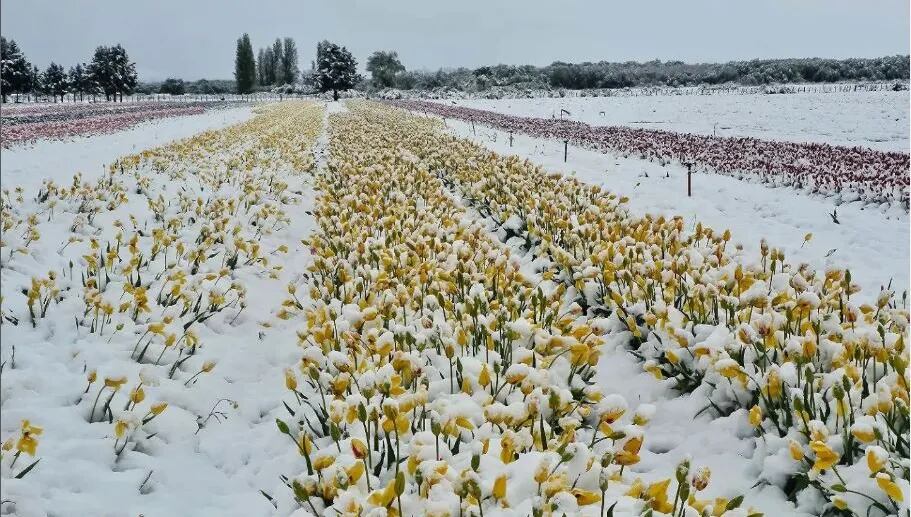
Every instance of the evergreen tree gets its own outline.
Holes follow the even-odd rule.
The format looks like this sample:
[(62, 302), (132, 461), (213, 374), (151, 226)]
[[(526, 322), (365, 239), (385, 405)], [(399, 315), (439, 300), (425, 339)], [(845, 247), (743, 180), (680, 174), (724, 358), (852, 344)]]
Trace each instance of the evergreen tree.
[(126, 51), (119, 43), (113, 47), (100, 46), (96, 48), (92, 61), (88, 67), (88, 74), (92, 81), (105, 95), (108, 100), (121, 100), (124, 93), (132, 93), (136, 87), (138, 80), (135, 68), (135, 63), (130, 62)]
[(317, 44), (316, 77), (320, 92), (333, 91), (333, 100), (338, 100), (338, 91), (351, 89), (358, 81), (356, 70), (356, 61), (350, 52), (344, 47), (325, 40)]
[(93, 84), (99, 92), (104, 94), (107, 100), (111, 100), (111, 97), (114, 93), (113, 78), (113, 69), (110, 48), (108, 47), (100, 46), (95, 49), (92, 60), (88, 66), (88, 74)]
[(260, 48), (257, 54), (256, 65), (257, 79), (257, 83), (261, 86), (265, 86), (269, 84), (266, 80), (267, 78), (267, 66), (265, 50), (264, 48)]
[(45, 89), (42, 80), (42, 75), (37, 66), (33, 65), (28, 76), (28, 80), (25, 91), (30, 92), (37, 98), (37, 96), (44, 93)]
[(283, 58), (283, 46), (280, 39), (278, 37), (272, 45), (271, 64), (270, 62), (271, 70), (271, 77), (272, 79), (271, 84), (278, 85), (284, 84), (284, 78), (282, 75), (281, 63)]
[(237, 40), (237, 46), (235, 60), (235, 78), (237, 89), (237, 93), (244, 94), (252, 92), (256, 77), (256, 66), (250, 39), (248, 34), (244, 33), (242, 37)]
[(83, 96), (87, 89), (87, 76), (84, 68), (81, 63), (69, 68), (67, 80), (69, 89), (73, 97), (73, 101), (76, 101), (77, 92), (79, 95), (79, 99), (82, 100)]
[(276, 62), (272, 47), (266, 47), (264, 50), (264, 86), (269, 86), (274, 85), (276, 75), (275, 70)]
[(374, 86), (379, 87), (392, 87), (395, 83), (395, 79), (397, 74), (405, 71), (405, 67), (401, 63), (398, 58), (397, 52), (393, 51), (388, 52), (382, 51), (375, 51), (368, 59), (366, 68), (371, 74)]
[(186, 91), (186, 87), (183, 79), (169, 78), (163, 82), (159, 88), (159, 93), (175, 95), (183, 95)]
[(43, 74), (42, 79), (45, 91), (53, 97), (54, 102), (56, 102), (59, 96), (62, 102), (67, 91), (68, 87), (67, 77), (63, 67), (53, 62), (52, 61)]
[(7, 102), (7, 96), (11, 93), (17, 94), (26, 92), (30, 90), (31, 74), (31, 66), (14, 40), (7, 41), (4, 37), (0, 37), (0, 93), (2, 93), (2, 102)]
[(280, 61), (281, 76), (284, 84), (293, 84), (297, 81), (297, 77), (299, 72), (298, 65), (298, 52), (294, 40), (287, 36), (283, 41), (282, 55)]
[(110, 54), (112, 61), (112, 65), (113, 73), (112, 82), (114, 86), (114, 90), (119, 96), (122, 103), (124, 93), (131, 94), (135, 89), (137, 85), (138, 79), (135, 67), (135, 63), (130, 62), (126, 51), (119, 43), (110, 49)]

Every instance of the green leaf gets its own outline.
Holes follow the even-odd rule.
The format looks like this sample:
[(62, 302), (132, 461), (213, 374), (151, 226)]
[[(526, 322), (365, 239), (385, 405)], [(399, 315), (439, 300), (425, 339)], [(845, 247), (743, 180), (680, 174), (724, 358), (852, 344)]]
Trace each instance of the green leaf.
[(14, 477), (17, 479), (21, 479), (26, 475), (41, 461), (40, 457)]
[(296, 499), (300, 501), (309, 501), (309, 495), (305, 489), (299, 481), (295, 480), (292, 483), (292, 489), (294, 493)]
[(400, 496), (404, 493), (405, 485), (405, 481), (404, 472), (400, 471), (396, 475), (394, 488), (397, 495)]
[(606, 513), (606, 517), (613, 517), (614, 509), (617, 504), (617, 502), (614, 502), (608, 509)]
[(732, 510), (737, 508), (742, 504), (744, 497), (743, 495), (740, 495), (729, 501), (727, 505), (726, 510)]

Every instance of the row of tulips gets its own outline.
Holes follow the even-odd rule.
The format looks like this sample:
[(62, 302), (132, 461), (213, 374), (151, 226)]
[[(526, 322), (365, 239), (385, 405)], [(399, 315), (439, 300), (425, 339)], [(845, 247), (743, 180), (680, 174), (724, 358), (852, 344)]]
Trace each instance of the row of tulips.
[(209, 107), (216, 108), (238, 104), (238, 102), (216, 102), (181, 101), (165, 103), (116, 103), (112, 102), (90, 103), (32, 104), (5, 106), (0, 116), (4, 124), (13, 125), (26, 123), (47, 122), (58, 122), (84, 118), (150, 111), (154, 111), (168, 106), (185, 107)]
[[(287, 418), (277, 420), (278, 431), (288, 436), (291, 449), (304, 458), (304, 471), (285, 480), (294, 503), (314, 515), (564, 515), (667, 514), (758, 515), (741, 506), (742, 497), (718, 491), (714, 500), (705, 496), (711, 472), (685, 461), (663, 479), (653, 472), (647, 482), (634, 476), (651, 408), (630, 408), (620, 396), (603, 393), (592, 381), (605, 329), (568, 298), (564, 283), (523, 273), (507, 248), (495, 240), (452, 199), (425, 154), (442, 142), (433, 122), (404, 116), (382, 105), (348, 103), (352, 112), (330, 117), (331, 161), (315, 174), (317, 231), (307, 240), (315, 258), (303, 285), (289, 284), (287, 297), (278, 314), (281, 319), (306, 318), (306, 327), (299, 332), (302, 360), (285, 374)], [(453, 165), (469, 166), (459, 155), (452, 154)]]
[(49, 108), (28, 111), (4, 109), (0, 123), (0, 146), (7, 148), (40, 140), (55, 140), (117, 132), (141, 123), (156, 119), (199, 114), (212, 109), (220, 109), (237, 105), (239, 103), (183, 102), (170, 104), (151, 103), (141, 104), (83, 104), (79, 103), (61, 104), (59, 108)]
[[(275, 282), (282, 269), (281, 258), (289, 250), (281, 234), (290, 223), (287, 208), (300, 203), (300, 192), (290, 191), (288, 182), (313, 168), (313, 158), (300, 150), (312, 148), (322, 125), (322, 108), (315, 104), (291, 102), (260, 109), (259, 117), (222, 130), (205, 132), (188, 139), (116, 160), (98, 181), (85, 181), (77, 174), (70, 185), (46, 180), (34, 199), (27, 199), (21, 188), (2, 191), (3, 230), (0, 245), (0, 264), (5, 282), (13, 283), (36, 262), (52, 267), (46, 276), (35, 277), (20, 291), (4, 289), (2, 316), (4, 336), (33, 336), (14, 327), (35, 327), (39, 334), (58, 335), (61, 320), (74, 327), (75, 357), (95, 358), (100, 364), (82, 363), (86, 383), (73, 387), (74, 400), (88, 423), (110, 426), (109, 438), (116, 460), (133, 450), (161, 443), (155, 421), (169, 406), (163, 395), (189, 389), (216, 368), (219, 359), (203, 342), (219, 333), (207, 326), (214, 321), (218, 327), (231, 326), (247, 308), (247, 280), (260, 278)], [(26, 420), (18, 434), (3, 444), (3, 476), (23, 478), (38, 463), (24, 464), (21, 455), (36, 455), (41, 428)], [(65, 242), (45, 242), (42, 232), (64, 228)], [(225, 414), (214, 408), (208, 417), (185, 428), (194, 431)], [(11, 342), (13, 359), (3, 363), (3, 368), (15, 369), (15, 342)], [(125, 356), (131, 361), (110, 361)]]
[[(909, 385), (907, 292), (898, 299), (885, 288), (865, 304), (849, 271), (832, 267), (823, 271), (787, 262), (783, 253), (762, 241), (759, 256), (750, 256), (729, 242), (732, 235), (699, 225), (689, 230), (683, 219), (632, 215), (625, 207), (626, 199), (570, 178), (548, 174), (524, 159), (500, 157), (471, 143), (448, 136), (425, 122), (422, 135), (409, 137), (405, 147), (469, 205), (497, 226), (502, 237), (534, 256), (546, 275), (554, 275), (587, 313), (608, 317), (608, 331), (628, 339), (630, 351), (642, 360), (643, 368), (684, 392), (697, 392), (707, 397), (706, 411), (727, 415), (739, 408), (747, 409), (765, 455), (768, 477), (759, 481), (779, 484), (795, 499), (810, 491), (829, 511), (887, 515), (908, 512)], [(783, 465), (787, 476), (773, 475)]]
[(840, 195), (847, 199), (857, 198), (870, 203), (901, 202), (907, 210), (909, 199), (909, 153), (885, 152), (859, 147), (850, 148), (819, 143), (800, 143), (762, 140), (748, 137), (725, 137), (616, 126), (593, 126), (575, 121), (521, 117), (427, 101), (402, 100), (388, 102), (406, 109), (483, 124), (505, 131), (525, 134), (536, 137), (566, 140), (571, 144), (643, 159), (690, 164), (700, 169), (741, 178), (752, 178), (776, 186), (785, 185), (824, 195)]

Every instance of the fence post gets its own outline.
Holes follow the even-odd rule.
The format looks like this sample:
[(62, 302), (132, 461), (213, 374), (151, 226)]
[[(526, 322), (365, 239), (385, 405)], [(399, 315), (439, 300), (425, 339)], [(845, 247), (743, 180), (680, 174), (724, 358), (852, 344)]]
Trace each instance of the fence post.
[(564, 162), (567, 162), (568, 152), (568, 140), (564, 140)]
[(687, 169), (687, 193), (688, 197), (692, 197), (692, 163), (686, 163)]
[(510, 132), (509, 135), (509, 144), (511, 148), (513, 145), (513, 132)]

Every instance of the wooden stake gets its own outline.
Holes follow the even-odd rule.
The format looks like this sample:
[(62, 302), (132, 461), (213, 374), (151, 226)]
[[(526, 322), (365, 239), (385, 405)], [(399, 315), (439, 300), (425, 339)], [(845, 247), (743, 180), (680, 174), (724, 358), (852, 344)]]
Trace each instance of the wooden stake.
[(688, 197), (692, 197), (692, 163), (687, 163), (687, 187)]

